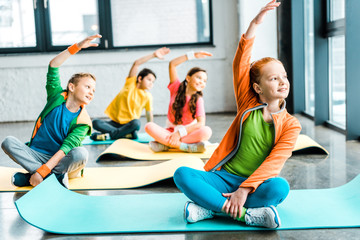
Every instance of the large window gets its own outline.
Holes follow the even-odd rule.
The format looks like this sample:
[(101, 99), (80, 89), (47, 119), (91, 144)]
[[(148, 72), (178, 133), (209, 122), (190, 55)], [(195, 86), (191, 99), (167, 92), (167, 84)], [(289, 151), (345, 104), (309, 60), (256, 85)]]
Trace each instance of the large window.
[[(97, 1), (95, 0), (49, 0), (48, 2), (49, 14), (50, 18), (51, 40), (50, 44), (53, 46), (71, 45), (75, 40), (79, 39), (83, 39), (87, 36), (92, 35), (99, 33), (99, 29)], [(66, 16), (63, 14), (66, 13)]]
[(330, 3), (330, 20), (333, 21), (345, 18), (345, 0), (331, 0)]
[(35, 21), (34, 13), (33, 8), (33, 2), (28, 0), (0, 0), (0, 48), (15, 48), (34, 47), (36, 46)]
[(345, 78), (345, 38), (344, 34), (345, 0), (330, 0), (330, 4), (328, 9), (329, 17), (328, 24), (327, 24), (329, 47), (329, 119), (330, 123), (342, 129), (346, 129), (346, 101)]
[(159, 0), (113, 0), (111, 3), (111, 12), (113, 28), (113, 40), (114, 46), (126, 46), (149, 45), (168, 44), (191, 43), (206, 43), (210, 41), (209, 16), (209, 0), (198, 1), (190, 0), (173, 0), (169, 1)]
[(211, 19), (211, 0), (102, 0), (0, 0), (0, 53), (57, 51), (89, 35), (100, 33), (103, 37), (100, 41), (100, 45), (97, 49), (108, 49), (136, 47), (187, 45), (212, 44)]
[(315, 103), (314, 68), (314, 5), (313, 0), (305, 0), (304, 23), (305, 36), (304, 40), (305, 46), (305, 100), (305, 113), (313, 117), (314, 117), (315, 107)]
[(340, 127), (341, 128), (345, 129), (346, 111), (346, 107), (345, 103), (346, 99), (345, 84), (345, 39), (344, 35), (340, 36), (336, 36), (329, 38), (329, 68), (330, 72), (329, 77), (329, 93), (330, 99), (329, 103), (330, 115), (330, 122)]

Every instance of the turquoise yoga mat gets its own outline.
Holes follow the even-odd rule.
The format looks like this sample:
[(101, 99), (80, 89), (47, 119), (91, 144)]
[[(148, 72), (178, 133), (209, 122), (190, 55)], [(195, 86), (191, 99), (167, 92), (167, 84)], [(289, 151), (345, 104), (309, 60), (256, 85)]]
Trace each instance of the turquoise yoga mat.
[[(182, 193), (171, 193), (138, 195), (96, 196), (89, 196), (76, 193), (62, 187), (53, 175), (15, 202), (18, 211), (22, 218), (30, 224), (45, 231), (60, 234), (90, 234), (148, 232), (180, 232), (203, 231), (230, 231), (253, 230), (267, 230), (263, 228), (249, 227), (228, 217), (220, 217), (191, 224), (186, 224), (183, 219), (183, 208), (187, 199)], [(277, 208), (281, 219), (282, 226), (277, 230), (295, 229), (360, 227), (360, 175), (352, 181), (340, 187), (328, 189), (308, 190), (292, 190), (286, 200)]]
[[(87, 136), (83, 141), (82, 144), (85, 145), (111, 145), (112, 143), (116, 141), (117, 140), (112, 140), (98, 141), (94, 141)], [(131, 140), (142, 143), (149, 143), (149, 142), (154, 140), (153, 138), (146, 133), (138, 133), (138, 138), (136, 139), (131, 139)]]

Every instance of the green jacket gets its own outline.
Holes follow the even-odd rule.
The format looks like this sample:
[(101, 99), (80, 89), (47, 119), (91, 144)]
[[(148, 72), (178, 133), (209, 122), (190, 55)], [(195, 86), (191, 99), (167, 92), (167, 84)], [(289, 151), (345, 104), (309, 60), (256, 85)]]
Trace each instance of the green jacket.
[[(59, 72), (59, 68), (54, 68), (49, 66), (47, 76), (46, 88), (47, 94), (47, 102), (44, 108), (37, 119), (32, 135), (29, 145), (30, 146), (33, 139), (36, 135), (42, 123), (45, 118), (55, 107), (59, 106), (64, 103), (67, 99), (67, 91), (62, 89), (61, 84)], [(91, 135), (91, 129), (92, 127), (91, 120), (84, 106), (82, 106), (79, 115), (71, 121), (67, 136), (64, 140), (60, 148), (66, 155), (72, 149), (81, 145), (82, 140), (87, 136)]]

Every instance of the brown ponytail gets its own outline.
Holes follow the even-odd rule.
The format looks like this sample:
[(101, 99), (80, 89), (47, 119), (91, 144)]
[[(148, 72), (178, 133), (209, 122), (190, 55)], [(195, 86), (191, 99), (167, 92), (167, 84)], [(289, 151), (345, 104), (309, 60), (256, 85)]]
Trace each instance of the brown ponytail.
[[(183, 107), (185, 106), (186, 100), (186, 92), (187, 82), (185, 79), (180, 85), (174, 102), (172, 106), (172, 110), (173, 110), (175, 116), (175, 120), (174, 124), (179, 125), (177, 124), (182, 124)], [(193, 118), (195, 119), (196, 109), (196, 105), (198, 97), (203, 95), (202, 91), (198, 91), (192, 95), (189, 102), (189, 108)], [(194, 74), (201, 71), (206, 73), (206, 71), (205, 70), (198, 67), (191, 68), (187, 75), (191, 77)]]

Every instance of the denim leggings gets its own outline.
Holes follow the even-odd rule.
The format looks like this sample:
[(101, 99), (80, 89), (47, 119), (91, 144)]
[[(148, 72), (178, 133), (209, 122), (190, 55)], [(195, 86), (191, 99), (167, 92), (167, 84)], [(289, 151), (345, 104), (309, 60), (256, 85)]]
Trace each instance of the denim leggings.
[[(247, 178), (232, 174), (223, 169), (213, 172), (202, 171), (186, 167), (179, 167), (174, 174), (174, 181), (177, 186), (186, 196), (197, 204), (207, 209), (220, 213), (225, 202), (226, 198), (222, 196), (222, 193), (230, 193), (235, 192), (238, 188)], [(278, 177), (274, 177), (265, 181), (258, 187), (254, 193), (249, 194), (244, 205), (245, 208), (267, 207), (271, 205), (276, 206), (286, 198), (289, 192), (289, 184), (284, 178)]]
[(122, 138), (126, 135), (130, 133), (132, 133), (134, 138), (138, 138), (135, 131), (140, 131), (141, 121), (137, 119), (135, 119), (125, 124), (120, 124), (111, 120), (112, 121), (106, 121), (98, 119), (94, 119), (92, 123), (94, 128), (102, 133), (109, 133), (111, 138), (111, 139), (115, 140), (116, 139)]

